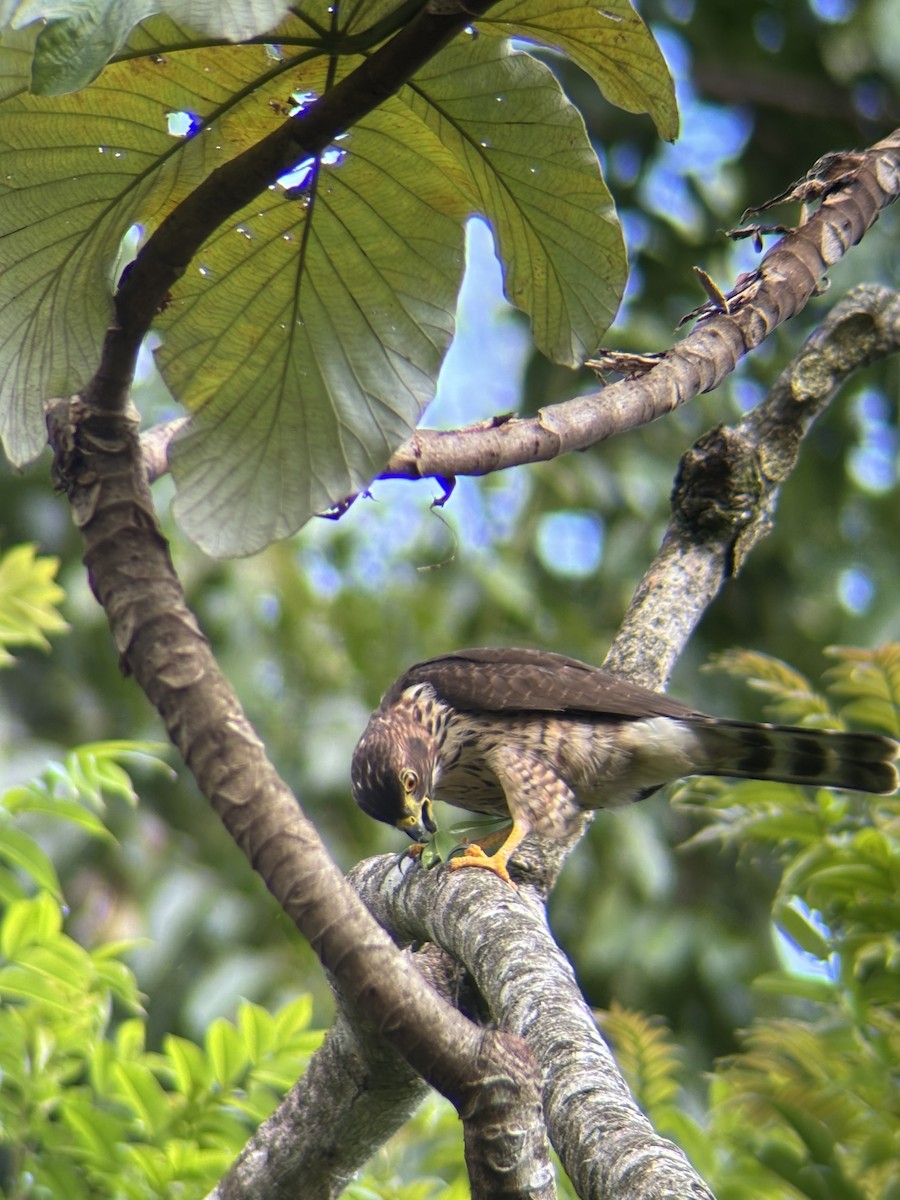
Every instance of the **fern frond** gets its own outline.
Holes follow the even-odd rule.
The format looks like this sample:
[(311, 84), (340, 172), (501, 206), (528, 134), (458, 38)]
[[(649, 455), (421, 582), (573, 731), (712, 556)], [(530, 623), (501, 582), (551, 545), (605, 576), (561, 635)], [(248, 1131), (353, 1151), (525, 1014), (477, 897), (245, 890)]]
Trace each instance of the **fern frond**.
[(678, 1079), (679, 1065), (678, 1051), (663, 1020), (624, 1007), (613, 1001), (611, 1008), (595, 1013), (601, 1029), (610, 1039), (616, 1060), (638, 1104), (652, 1119), (655, 1112), (672, 1101), (678, 1092)]
[(843, 977), (856, 994), (857, 1003), (900, 1003), (900, 843), (887, 827), (867, 827), (823, 839), (819, 845), (811, 845), (788, 865), (780, 885), (776, 904), (779, 910), (798, 896), (806, 907), (821, 914), (830, 932), (829, 947), (840, 956)]
[(65, 632), (69, 627), (56, 608), (65, 598), (65, 591), (54, 581), (60, 564), (57, 558), (37, 556), (34, 544), (21, 544), (12, 547), (0, 556), (0, 666), (9, 666), (14, 660), (7, 647), (29, 646), (50, 650), (48, 636)]
[[(886, 1086), (888, 1078), (879, 1061), (886, 1048), (880, 1040), (860, 1035), (858, 1030), (829, 1020), (815, 1024), (789, 1019), (762, 1021), (745, 1033), (742, 1053), (720, 1063), (718, 1077), (726, 1086), (721, 1102), (727, 1107), (737, 1106), (743, 1114), (761, 1126), (783, 1124), (788, 1112), (802, 1113), (829, 1131), (829, 1138), (836, 1143), (861, 1143), (872, 1130), (877, 1117), (893, 1125), (892, 1110), (895, 1102)], [(806, 1147), (818, 1156), (821, 1152), (811, 1138)], [(789, 1121), (797, 1133), (796, 1120)]]
[(833, 813), (825, 812), (816, 795), (794, 785), (754, 781), (727, 781), (697, 777), (677, 785), (672, 794), (672, 806), (701, 817), (707, 824), (682, 845), (686, 847), (717, 841), (748, 847), (748, 843), (754, 842), (776, 847), (780, 857), (796, 852), (798, 847), (818, 843), (842, 814), (836, 805)]
[(900, 1155), (900, 1127), (893, 1067), (900, 1058), (900, 1016), (888, 1007), (870, 1006), (864, 1025), (847, 1021), (838, 1009), (828, 1004), (820, 1021), (806, 1022), (788, 1019), (760, 1021), (744, 1034), (742, 1052), (719, 1063), (711, 1091), (713, 1134), (742, 1152), (723, 1174), (750, 1164), (761, 1166), (810, 1196), (802, 1181), (825, 1174), (832, 1183), (827, 1195), (849, 1200), (875, 1200), (890, 1194)]
[[(791, 998), (794, 1018), (759, 1020), (744, 1037), (741, 1052), (719, 1064), (711, 1083), (708, 1137), (721, 1151), (707, 1176), (719, 1195), (764, 1200), (879, 1200), (900, 1195), (900, 1110), (895, 1072), (900, 1058), (900, 795), (881, 797), (744, 782), (737, 785), (701, 780), (684, 784), (675, 797), (711, 822), (694, 840), (726, 839), (744, 851), (765, 843), (782, 864), (782, 877), (774, 901), (773, 920), (819, 967), (810, 976), (799, 962), (755, 980), (758, 994)], [(900, 643), (871, 650), (833, 649), (825, 696), (817, 696), (800, 675), (774, 660), (743, 652), (725, 657), (725, 665), (784, 702), (778, 716), (818, 723), (848, 723), (897, 735), (900, 725)], [(828, 712), (831, 701), (840, 709), (838, 719)]]
[(838, 660), (826, 674), (828, 694), (848, 699), (841, 709), (841, 714), (855, 725), (883, 731), (894, 737), (900, 736), (900, 643), (893, 641), (871, 650), (837, 646), (828, 648), (827, 653)]
[(750, 687), (767, 694), (769, 699), (765, 709), (778, 722), (794, 724), (802, 723), (827, 728), (839, 725), (839, 721), (831, 709), (825, 696), (814, 688), (806, 677), (782, 661), (761, 653), (743, 650), (730, 650), (714, 656), (710, 661), (709, 668), (720, 670), (734, 678), (746, 680)]

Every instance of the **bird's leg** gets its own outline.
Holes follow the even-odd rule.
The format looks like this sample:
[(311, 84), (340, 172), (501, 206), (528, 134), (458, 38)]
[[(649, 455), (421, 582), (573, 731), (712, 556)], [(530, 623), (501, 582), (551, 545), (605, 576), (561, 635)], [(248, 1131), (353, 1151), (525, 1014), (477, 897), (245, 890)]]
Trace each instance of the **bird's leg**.
[(461, 857), (450, 860), (450, 868), (455, 869), (467, 866), (484, 868), (492, 871), (507, 882), (512, 883), (507, 866), (509, 859), (530, 832), (560, 836), (565, 831), (567, 819), (578, 810), (574, 795), (570, 787), (540, 755), (530, 752), (519, 745), (505, 743), (493, 746), (485, 755), (486, 762), (501, 785), (512, 824), (499, 848), (491, 855), (486, 854), (482, 845), (472, 844)]
[[(507, 866), (508, 860), (531, 830), (528, 824), (514, 821), (510, 828), (486, 835), (479, 843), (473, 843), (467, 846), (463, 854), (450, 860), (448, 864), (450, 869), (458, 869), (462, 867), (475, 867), (488, 869), (513, 886), (515, 885), (509, 874)], [(486, 853), (482, 843), (491, 844), (500, 837), (504, 839), (498, 849), (491, 856)]]
[(504, 825), (501, 829), (486, 832), (482, 835), (475, 835), (471, 836), (465, 835), (460, 837), (460, 843), (464, 846), (478, 846), (486, 851), (490, 849), (499, 849), (512, 831), (512, 825)]

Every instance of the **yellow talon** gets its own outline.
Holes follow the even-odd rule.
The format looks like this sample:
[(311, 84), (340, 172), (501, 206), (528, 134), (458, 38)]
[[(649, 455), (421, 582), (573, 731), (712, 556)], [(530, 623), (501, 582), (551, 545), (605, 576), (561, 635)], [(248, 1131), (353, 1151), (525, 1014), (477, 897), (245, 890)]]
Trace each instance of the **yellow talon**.
[(448, 864), (451, 870), (467, 867), (483, 868), (491, 871), (511, 886), (516, 887), (508, 872), (507, 865), (508, 854), (503, 849), (499, 850), (492, 855), (487, 855), (480, 845), (474, 844), (467, 846), (463, 854), (451, 859)]
[(474, 843), (469, 845), (461, 856), (451, 859), (449, 863), (450, 868), (475, 867), (489, 870), (513, 887), (517, 886), (509, 875), (507, 864), (509, 859), (528, 834), (530, 828), (523, 821), (515, 820), (511, 827), (485, 836), (479, 840), (486, 844), (494, 844), (501, 839), (501, 843), (496, 851), (489, 856), (480, 844)]

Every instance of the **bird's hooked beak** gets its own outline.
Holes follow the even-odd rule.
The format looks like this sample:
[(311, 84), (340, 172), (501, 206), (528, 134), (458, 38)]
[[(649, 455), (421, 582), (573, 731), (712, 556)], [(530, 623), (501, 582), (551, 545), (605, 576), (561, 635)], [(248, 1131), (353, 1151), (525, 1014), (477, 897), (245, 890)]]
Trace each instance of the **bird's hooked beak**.
[(437, 828), (433, 815), (431, 798), (426, 797), (416, 806), (416, 810), (403, 817), (396, 822), (397, 827), (405, 832), (413, 841), (418, 842), (427, 840), (428, 836), (436, 832)]

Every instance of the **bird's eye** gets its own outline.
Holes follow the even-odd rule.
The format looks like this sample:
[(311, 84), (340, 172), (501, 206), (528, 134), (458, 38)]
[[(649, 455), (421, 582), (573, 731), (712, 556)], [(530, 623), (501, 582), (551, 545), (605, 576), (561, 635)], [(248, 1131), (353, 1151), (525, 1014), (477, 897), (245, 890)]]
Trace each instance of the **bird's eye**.
[(407, 794), (411, 794), (417, 789), (419, 781), (417, 773), (413, 769), (405, 768), (400, 773), (400, 779), (402, 787)]

